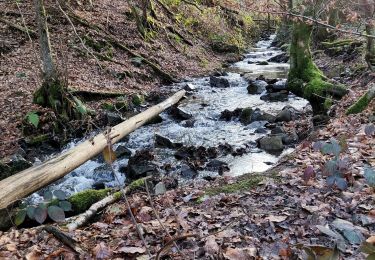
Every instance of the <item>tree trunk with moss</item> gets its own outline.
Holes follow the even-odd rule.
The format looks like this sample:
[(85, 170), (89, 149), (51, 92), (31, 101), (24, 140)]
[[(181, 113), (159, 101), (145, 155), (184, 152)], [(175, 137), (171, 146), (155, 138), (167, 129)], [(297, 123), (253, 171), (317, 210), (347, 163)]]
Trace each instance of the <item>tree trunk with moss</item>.
[[(366, 22), (365, 26), (366, 34), (371, 35), (375, 35), (375, 21), (374, 23), (373, 18), (375, 7), (375, 2), (372, 0), (362, 0), (362, 6), (364, 11), (365, 19), (366, 17)], [(366, 55), (365, 58), (368, 65), (368, 67), (371, 71), (375, 71), (375, 39), (367, 37)]]
[[(35, 0), (36, 21), (37, 21), (39, 35), (40, 55), (43, 67), (43, 81), (42, 85), (34, 94), (34, 103), (38, 104), (42, 106), (51, 108), (64, 118), (78, 117), (82, 114), (86, 114), (86, 108), (77, 98), (73, 97), (68, 98), (68, 93), (66, 89), (66, 85), (59, 77), (53, 57), (48, 28), (46, 11), (44, 4), (44, 0)], [(77, 114), (71, 114), (75, 111)], [(76, 108), (73, 112), (72, 108)]]
[(310, 46), (312, 30), (312, 26), (302, 21), (294, 22), (292, 31), (290, 53), (290, 69), (288, 77), (288, 85), (290, 90), (297, 95), (305, 98), (310, 101), (311, 104), (315, 113), (320, 113), (328, 109), (323, 105), (332, 97), (336, 97), (340, 98), (346, 94), (347, 90), (341, 86), (330, 83), (321, 70), (317, 67), (312, 58)]

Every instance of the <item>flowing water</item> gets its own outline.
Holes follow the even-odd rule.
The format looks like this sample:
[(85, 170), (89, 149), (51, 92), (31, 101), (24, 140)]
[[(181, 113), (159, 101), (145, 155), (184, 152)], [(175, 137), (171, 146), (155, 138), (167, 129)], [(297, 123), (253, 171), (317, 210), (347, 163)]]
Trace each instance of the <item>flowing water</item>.
[[(257, 65), (256, 62), (263, 61), (282, 53), (282, 51), (270, 47), (273, 37), (268, 40), (257, 42), (256, 48), (251, 49), (242, 61), (235, 63), (227, 70), (227, 74), (223, 77), (229, 80), (231, 88), (214, 88), (210, 86), (209, 77), (190, 79), (185, 82), (166, 87), (170, 90), (178, 90), (182, 88), (188, 83), (192, 84), (197, 90), (178, 106), (193, 116), (194, 125), (186, 127), (186, 121), (178, 121), (165, 112), (161, 114), (163, 121), (158, 124), (148, 125), (140, 128), (129, 135), (128, 141), (114, 145), (114, 149), (120, 146), (130, 149), (133, 153), (142, 149), (149, 149), (153, 151), (156, 157), (154, 161), (161, 166), (169, 163), (177, 172), (182, 166), (182, 162), (174, 158), (175, 150), (155, 147), (155, 133), (187, 146), (193, 146), (216, 147), (220, 144), (228, 144), (235, 148), (246, 147), (247, 152), (241, 156), (224, 155), (216, 159), (228, 164), (229, 170), (226, 175), (236, 176), (248, 173), (265, 171), (278, 161), (279, 157), (265, 152), (256, 147), (255, 141), (268, 133), (260, 134), (254, 132), (259, 126), (263, 126), (266, 122), (256, 122), (246, 126), (238, 121), (219, 121), (220, 113), (226, 109), (231, 110), (248, 107), (259, 108), (264, 111), (275, 115), (287, 105), (292, 106), (298, 110), (304, 109), (308, 104), (306, 100), (290, 95), (288, 102), (268, 102), (260, 100), (260, 95), (251, 95), (247, 93), (248, 79), (263, 75), (267, 78), (285, 78), (289, 67), (288, 63), (269, 63), (269, 65)], [(126, 179), (125, 174), (119, 171), (120, 167), (127, 164), (128, 158), (121, 159), (113, 163), (117, 179), (108, 171), (104, 162), (96, 158), (87, 162), (54, 184), (46, 188), (52, 190), (58, 189), (63, 190), (70, 194), (87, 189), (92, 188), (95, 183), (100, 182), (104, 183), (106, 187), (118, 186), (118, 180), (123, 183)], [(207, 175), (215, 175), (219, 173), (205, 170), (198, 173), (200, 177)], [(31, 196), (32, 200), (37, 201), (42, 198), (36, 193)], [(66, 150), (77, 144), (77, 142), (69, 145)], [(179, 177), (180, 183), (184, 181), (182, 177)], [(283, 152), (290, 152), (291, 148)]]

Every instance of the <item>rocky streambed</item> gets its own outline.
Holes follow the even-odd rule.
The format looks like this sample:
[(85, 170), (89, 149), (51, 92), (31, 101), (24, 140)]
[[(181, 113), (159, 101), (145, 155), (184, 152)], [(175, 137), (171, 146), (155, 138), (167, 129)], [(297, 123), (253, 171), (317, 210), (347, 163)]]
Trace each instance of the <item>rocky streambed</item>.
[[(45, 190), (62, 190), (70, 194), (89, 189), (119, 186), (118, 180), (122, 183), (150, 175), (170, 176), (170, 185), (175, 186), (195, 178), (212, 179), (219, 175), (237, 176), (247, 173), (265, 171), (277, 162), (281, 154), (291, 152), (294, 146), (308, 131), (308, 120), (304, 120), (312, 113), (308, 102), (289, 93), (286, 88), (286, 77), (288, 69), (287, 56), (279, 49), (271, 47), (273, 37), (260, 42), (244, 56), (243, 60), (232, 65), (224, 71), (216, 72), (213, 76), (190, 79), (172, 86), (166, 86), (165, 90), (172, 92), (184, 88), (188, 91), (187, 98), (178, 105), (161, 114), (158, 120), (133, 132), (124, 141), (114, 145), (117, 159), (112, 166), (117, 177), (113, 177), (112, 169), (106, 164), (101, 156), (87, 162), (57, 182), (30, 196), (29, 200), (36, 202), (40, 201)], [(66, 149), (73, 147), (78, 142), (72, 142)]]

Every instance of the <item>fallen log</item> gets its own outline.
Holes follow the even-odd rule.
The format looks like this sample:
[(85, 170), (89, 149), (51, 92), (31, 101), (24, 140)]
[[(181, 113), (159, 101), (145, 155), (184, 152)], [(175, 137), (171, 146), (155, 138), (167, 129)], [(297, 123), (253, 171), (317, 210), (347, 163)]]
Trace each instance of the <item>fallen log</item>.
[[(87, 161), (102, 152), (104, 148), (108, 145), (108, 135), (102, 133), (78, 145), (74, 148), (62, 154), (57, 157), (47, 161), (40, 165), (32, 167), (12, 176), (0, 181), (0, 209), (4, 209), (18, 200), (27, 196), (53, 182), (61, 178)], [(185, 91), (181, 90), (166, 100), (123, 122), (111, 128), (110, 135), (111, 142), (115, 143), (136, 129), (143, 125), (169, 107), (175, 104), (185, 95)]]

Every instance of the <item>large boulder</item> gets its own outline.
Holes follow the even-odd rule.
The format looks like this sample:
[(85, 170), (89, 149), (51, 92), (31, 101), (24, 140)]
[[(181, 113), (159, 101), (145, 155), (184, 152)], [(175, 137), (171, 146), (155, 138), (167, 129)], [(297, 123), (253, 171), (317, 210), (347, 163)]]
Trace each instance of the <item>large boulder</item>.
[(266, 82), (262, 80), (251, 80), (247, 88), (249, 94), (259, 94), (263, 93), (266, 89), (267, 85), (268, 86), (267, 82)]
[(247, 125), (251, 123), (252, 122), (254, 121), (252, 121), (253, 109), (251, 108), (247, 108), (243, 109), (240, 115), (240, 122), (245, 125)]
[(228, 79), (220, 77), (212, 76), (210, 78), (210, 85), (211, 87), (220, 88), (228, 88), (230, 87), (230, 83), (229, 83)]
[(259, 147), (264, 150), (270, 153), (277, 153), (281, 152), (284, 148), (283, 142), (281, 136), (266, 136), (268, 137), (264, 137), (259, 140)]
[(241, 114), (243, 110), (242, 108), (238, 108), (233, 111), (231, 111), (227, 109), (221, 112), (220, 119), (221, 120), (229, 121), (233, 119), (234, 118), (238, 118)]

